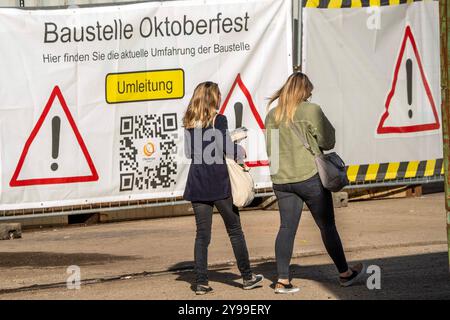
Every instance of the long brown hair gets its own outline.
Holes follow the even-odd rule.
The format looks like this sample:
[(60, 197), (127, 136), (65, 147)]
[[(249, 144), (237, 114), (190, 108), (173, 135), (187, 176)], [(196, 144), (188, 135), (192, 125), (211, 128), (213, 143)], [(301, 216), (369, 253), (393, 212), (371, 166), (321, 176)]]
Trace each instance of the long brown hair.
[(299, 72), (295, 72), (289, 77), (284, 85), (269, 98), (269, 102), (267, 108), (268, 109), (273, 102), (278, 99), (278, 104), (274, 112), (275, 122), (278, 126), (282, 122), (292, 122), (294, 117), (295, 111), (298, 105), (302, 102), (307, 100), (311, 95), (313, 89), (313, 85), (307, 76), (303, 73)]
[(199, 84), (195, 89), (192, 97), (190, 101), (186, 112), (183, 118), (183, 126), (187, 129), (199, 127), (205, 128), (211, 125), (220, 103), (221, 94), (217, 83), (208, 81)]

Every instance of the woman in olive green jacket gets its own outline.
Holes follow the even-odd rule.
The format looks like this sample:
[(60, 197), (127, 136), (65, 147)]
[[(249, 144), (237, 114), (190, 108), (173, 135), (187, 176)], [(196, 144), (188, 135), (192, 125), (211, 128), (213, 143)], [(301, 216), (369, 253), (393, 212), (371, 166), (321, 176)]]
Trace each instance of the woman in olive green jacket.
[(274, 191), (278, 200), (281, 222), (275, 246), (278, 276), (278, 281), (275, 287), (275, 293), (290, 293), (300, 291), (290, 283), (289, 268), (296, 233), (299, 224), (303, 203), (306, 203), (314, 219), (320, 230), (323, 241), (327, 251), (337, 268), (340, 275), (339, 281), (342, 286), (348, 286), (360, 279), (364, 272), (364, 264), (359, 264), (349, 268), (335, 223), (333, 203), (331, 192), (323, 187), (315, 163), (313, 154), (306, 148), (293, 129), (293, 125), (302, 133), (316, 154), (320, 152), (334, 148), (335, 142), (335, 130), (318, 105), (306, 101), (312, 96), (313, 85), (305, 74), (297, 72), (290, 76), (282, 88), (271, 97), (268, 107), (278, 99), (278, 105), (270, 110), (265, 120), (267, 152), (269, 156), (272, 182)]

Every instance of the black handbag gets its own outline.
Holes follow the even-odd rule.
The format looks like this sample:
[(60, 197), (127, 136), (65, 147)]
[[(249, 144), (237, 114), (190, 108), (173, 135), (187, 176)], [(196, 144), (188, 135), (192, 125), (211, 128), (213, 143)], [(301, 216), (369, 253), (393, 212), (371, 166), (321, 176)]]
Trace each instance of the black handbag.
[(294, 132), (308, 151), (310, 151), (314, 156), (317, 169), (322, 183), (325, 188), (333, 192), (337, 192), (341, 190), (350, 183), (349, 182), (346, 171), (346, 167), (344, 162), (335, 151), (327, 154), (319, 153), (321, 154), (316, 154), (311, 147), (304, 136), (296, 126), (292, 124), (292, 128)]

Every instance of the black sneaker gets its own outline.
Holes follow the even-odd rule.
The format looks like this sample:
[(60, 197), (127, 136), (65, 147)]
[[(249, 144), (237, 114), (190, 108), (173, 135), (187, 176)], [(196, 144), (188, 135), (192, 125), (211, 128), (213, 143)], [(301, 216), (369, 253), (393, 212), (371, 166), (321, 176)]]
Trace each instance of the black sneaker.
[(280, 282), (276, 282), (278, 283), (275, 286), (275, 293), (278, 294), (282, 294), (295, 293), (301, 290), (299, 288), (294, 286), (290, 283), (287, 285)]
[(351, 276), (347, 277), (339, 277), (339, 282), (341, 286), (346, 287), (350, 286), (355, 283), (359, 281), (363, 276), (366, 270), (365, 264), (359, 263), (358, 264), (350, 268), (353, 272)]
[(254, 275), (253, 274), (252, 279), (243, 281), (243, 289), (245, 290), (249, 290), (258, 287), (262, 286), (262, 282), (264, 279), (264, 277), (265, 276), (257, 274), (259, 275)]
[(198, 295), (204, 295), (214, 290), (209, 286), (207, 285), (202, 285), (200, 284), (195, 286), (195, 294)]

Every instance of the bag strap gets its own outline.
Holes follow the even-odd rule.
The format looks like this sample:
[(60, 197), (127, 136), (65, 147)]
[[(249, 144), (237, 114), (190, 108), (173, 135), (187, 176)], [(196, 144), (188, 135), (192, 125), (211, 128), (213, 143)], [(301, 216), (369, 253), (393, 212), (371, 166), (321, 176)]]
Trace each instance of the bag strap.
[(214, 130), (215, 128), (215, 122), (218, 114), (216, 113), (214, 116), (212, 123), (212, 126)]
[[(216, 113), (213, 118), (212, 125), (212, 127), (215, 133), (216, 128), (215, 127), (215, 123), (218, 113)], [(222, 152), (224, 154), (224, 158), (226, 159), (225, 152), (223, 149)], [(216, 145), (217, 147), (217, 142)]]
[[(214, 130), (216, 129), (215, 126), (215, 122), (218, 115), (217, 112), (213, 119), (212, 124), (212, 126)], [(244, 168), (244, 172), (248, 172), (250, 171), (250, 167), (249, 169), (245, 164), (244, 162), (243, 170)], [(224, 157), (226, 161), (231, 161), (236, 163), (238, 162), (232, 159), (226, 157), (226, 156)], [(224, 154), (225, 156), (225, 151), (222, 151)], [(240, 165), (239, 162), (238, 165)]]
[(316, 156), (315, 152), (313, 150), (310, 145), (307, 141), (306, 137), (301, 133), (299, 129), (296, 125), (291, 123), (290, 126), (292, 130), (293, 130), (295, 134), (299, 139), (308, 151), (309, 151), (315, 156)]

